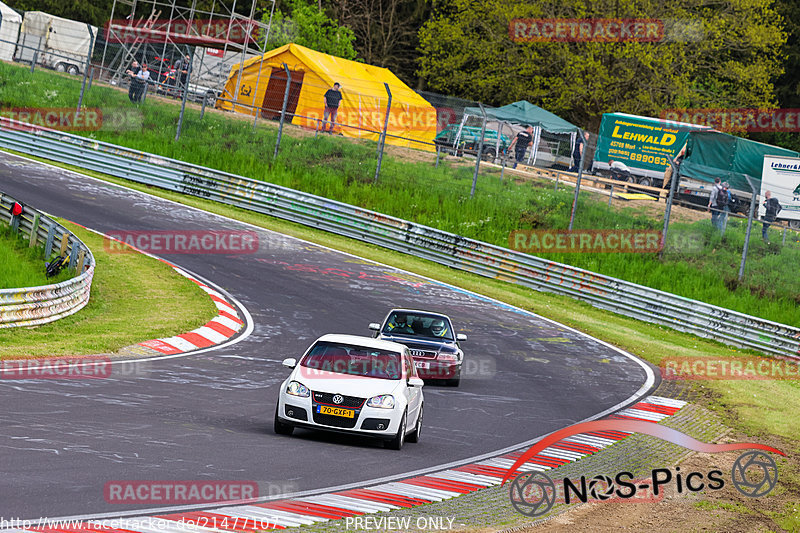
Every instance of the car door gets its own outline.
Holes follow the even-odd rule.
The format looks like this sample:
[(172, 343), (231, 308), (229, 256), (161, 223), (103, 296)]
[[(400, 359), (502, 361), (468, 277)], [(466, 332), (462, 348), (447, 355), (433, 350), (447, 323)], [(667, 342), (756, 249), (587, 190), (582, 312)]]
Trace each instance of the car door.
[(421, 387), (413, 387), (408, 385), (408, 380), (412, 377), (418, 377), (418, 375), (412, 357), (408, 348), (404, 349), (403, 359), (404, 371), (406, 382), (405, 392), (408, 404), (408, 427), (411, 429), (416, 422), (422, 402), (422, 391)]

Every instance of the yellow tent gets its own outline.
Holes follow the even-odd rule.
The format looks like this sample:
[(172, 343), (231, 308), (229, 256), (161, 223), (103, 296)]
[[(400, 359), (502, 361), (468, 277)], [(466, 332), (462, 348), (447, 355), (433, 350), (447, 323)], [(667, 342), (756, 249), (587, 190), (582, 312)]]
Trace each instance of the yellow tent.
[(282, 64), (286, 64), (292, 76), (287, 105), (287, 114), (295, 125), (321, 129), (325, 103), (324, 95), (337, 81), (341, 86), (342, 99), (338, 108), (337, 125), (334, 131), (345, 136), (377, 140), (384, 124), (388, 99), (384, 83), (389, 85), (392, 95), (386, 143), (428, 150), (433, 150), (433, 140), (437, 130), (437, 116), (435, 108), (406, 85), (388, 69), (348, 60), (315, 51), (297, 44), (289, 44), (243, 62), (244, 68), (237, 64), (232, 67), (223, 93), (215, 105), (221, 109), (254, 115), (258, 107), (263, 118), (279, 118), (284, 98), (287, 78)]

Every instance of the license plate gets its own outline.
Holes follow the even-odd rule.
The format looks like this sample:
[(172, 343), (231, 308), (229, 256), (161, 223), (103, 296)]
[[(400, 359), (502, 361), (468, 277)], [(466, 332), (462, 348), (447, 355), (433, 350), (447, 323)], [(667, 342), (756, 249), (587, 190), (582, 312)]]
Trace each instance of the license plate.
[(316, 411), (320, 414), (330, 415), (349, 418), (354, 418), (355, 413), (352, 409), (337, 408), (323, 405), (319, 405)]
[(430, 369), (430, 363), (428, 362), (419, 361), (415, 361), (415, 364), (416, 368), (421, 369)]

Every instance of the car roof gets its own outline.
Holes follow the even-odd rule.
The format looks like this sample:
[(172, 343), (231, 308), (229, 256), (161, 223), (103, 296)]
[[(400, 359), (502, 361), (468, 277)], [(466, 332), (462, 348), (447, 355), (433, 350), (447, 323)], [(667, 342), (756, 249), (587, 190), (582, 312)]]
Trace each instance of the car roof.
[(392, 309), (387, 313), (387, 317), (393, 313), (398, 312), (398, 313), (417, 314), (423, 314), (442, 317), (452, 322), (448, 316), (442, 313), (435, 312), (417, 309), (411, 309), (400, 308), (396, 309)]
[(396, 342), (381, 340), (371, 337), (343, 334), (327, 334), (320, 337), (316, 342), (325, 342), (338, 343), (358, 346), (396, 352), (403, 353), (406, 347), (405, 345)]

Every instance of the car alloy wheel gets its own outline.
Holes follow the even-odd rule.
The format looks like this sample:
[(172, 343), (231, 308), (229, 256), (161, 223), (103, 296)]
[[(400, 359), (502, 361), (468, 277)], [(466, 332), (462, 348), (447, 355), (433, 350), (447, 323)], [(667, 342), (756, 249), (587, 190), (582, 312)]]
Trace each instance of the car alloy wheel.
[(420, 405), (420, 409), (415, 429), (407, 438), (408, 442), (416, 443), (420, 440), (423, 418), (423, 405)]
[(405, 440), (405, 436), (407, 424), (407, 410), (403, 415), (400, 424), (397, 435), (391, 440), (386, 442), (386, 447), (396, 450), (401, 450)]

